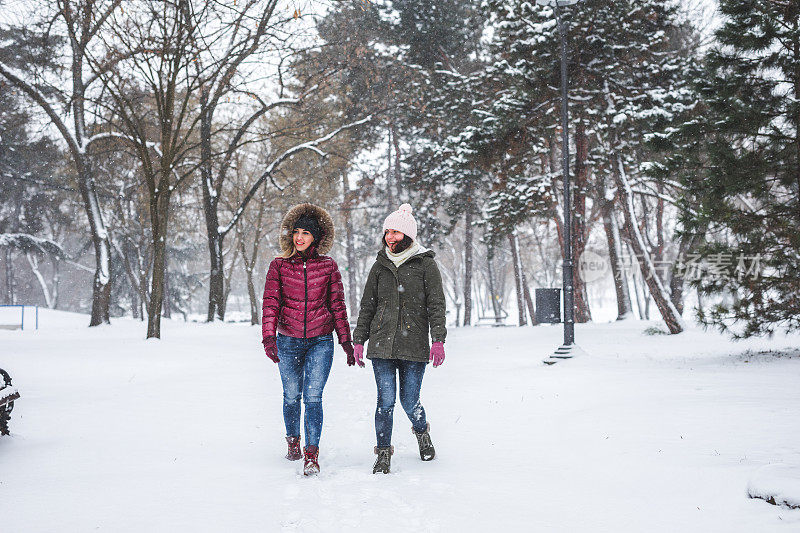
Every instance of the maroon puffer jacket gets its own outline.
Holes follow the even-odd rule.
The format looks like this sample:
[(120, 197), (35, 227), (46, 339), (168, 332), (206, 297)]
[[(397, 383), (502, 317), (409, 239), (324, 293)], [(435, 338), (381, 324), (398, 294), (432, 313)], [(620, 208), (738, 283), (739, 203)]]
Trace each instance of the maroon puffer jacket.
[(276, 331), (288, 336), (300, 338), (309, 338), (329, 333), (336, 329), (339, 344), (352, 341), (347, 314), (341, 277), (337, 264), (332, 258), (315, 254), (305, 261), (298, 255), (288, 258), (275, 258), (270, 264), (267, 275), (262, 308), (262, 338), (275, 336)]

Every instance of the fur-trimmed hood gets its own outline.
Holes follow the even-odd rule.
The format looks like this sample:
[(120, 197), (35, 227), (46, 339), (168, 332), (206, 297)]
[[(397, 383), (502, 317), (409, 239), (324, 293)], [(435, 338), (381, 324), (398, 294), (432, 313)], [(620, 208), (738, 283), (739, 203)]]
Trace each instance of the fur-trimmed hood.
[(335, 234), (335, 230), (332, 218), (326, 210), (313, 204), (307, 203), (302, 203), (294, 206), (285, 214), (280, 227), (280, 241), (281, 252), (285, 253), (293, 251), (293, 244), (292, 235), (295, 222), (303, 215), (314, 217), (319, 223), (322, 234), (318, 243), (314, 243), (317, 247), (317, 252), (321, 255), (327, 254), (333, 246)]

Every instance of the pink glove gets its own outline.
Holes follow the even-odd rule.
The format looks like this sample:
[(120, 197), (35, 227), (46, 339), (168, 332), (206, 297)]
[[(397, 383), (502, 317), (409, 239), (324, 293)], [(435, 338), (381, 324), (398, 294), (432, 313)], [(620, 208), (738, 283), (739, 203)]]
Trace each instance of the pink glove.
[(363, 344), (355, 344), (353, 348), (353, 353), (356, 363), (361, 367), (365, 366), (363, 359), (363, 354), (364, 348)]
[(279, 363), (278, 351), (276, 341), (276, 337), (266, 337), (261, 341), (264, 347), (265, 353), (269, 359), (276, 363)]
[(438, 367), (443, 363), (445, 358), (445, 354), (444, 347), (442, 342), (433, 342), (431, 346), (430, 355), (429, 361), (433, 361), (433, 367)]

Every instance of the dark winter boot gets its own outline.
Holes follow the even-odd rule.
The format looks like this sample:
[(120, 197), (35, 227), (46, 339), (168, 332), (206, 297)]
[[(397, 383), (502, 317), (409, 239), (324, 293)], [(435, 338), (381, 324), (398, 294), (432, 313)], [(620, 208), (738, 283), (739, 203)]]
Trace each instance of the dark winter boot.
[(304, 449), (304, 475), (308, 476), (318, 474), (320, 470), (318, 462), (318, 453), (319, 451), (317, 446), (306, 446)]
[(291, 461), (299, 460), (302, 456), (300, 444), (300, 436), (295, 436), (291, 437), (287, 436), (286, 439), (288, 445), (288, 449), (287, 454), (285, 458)]
[(373, 474), (380, 472), (386, 474), (390, 473), (391, 456), (394, 450), (393, 446), (385, 447), (379, 447), (375, 446), (374, 451), (377, 456), (376, 462), (373, 467)]
[(416, 438), (418, 443), (420, 456), (422, 461), (429, 461), (435, 458), (435, 450), (431, 440), (430, 433), (429, 435), (430, 424), (428, 423), (425, 430), (419, 434), (412, 426), (412, 431)]

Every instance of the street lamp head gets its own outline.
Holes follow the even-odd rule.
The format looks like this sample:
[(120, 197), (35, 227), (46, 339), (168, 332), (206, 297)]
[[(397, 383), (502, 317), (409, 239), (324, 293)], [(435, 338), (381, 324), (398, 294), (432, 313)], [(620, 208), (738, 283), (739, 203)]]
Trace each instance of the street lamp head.
[(557, 5), (558, 7), (562, 7), (576, 4), (583, 0), (536, 0), (536, 4), (554, 7)]

